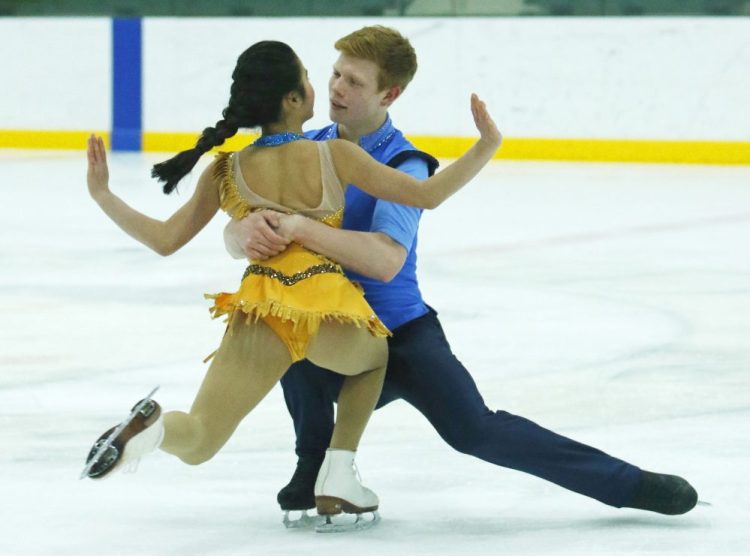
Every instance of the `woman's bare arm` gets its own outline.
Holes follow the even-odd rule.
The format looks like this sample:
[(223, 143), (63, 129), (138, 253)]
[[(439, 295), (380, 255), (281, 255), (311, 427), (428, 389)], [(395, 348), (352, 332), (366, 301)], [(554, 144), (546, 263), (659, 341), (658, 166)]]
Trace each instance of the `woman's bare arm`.
[(439, 173), (422, 182), (404, 173), (388, 167), (377, 162), (358, 146), (343, 140), (331, 140), (331, 149), (336, 170), (342, 183), (352, 183), (364, 191), (379, 198), (403, 204), (424, 208), (435, 208), (473, 178), (495, 154), (502, 141), (502, 137), (489, 114), (484, 103), (475, 95), (471, 96), (471, 108), (475, 123), (481, 135), (480, 139), (460, 158)]
[(100, 207), (123, 231), (159, 254), (165, 256), (172, 254), (190, 241), (199, 231), (205, 227), (218, 210), (220, 204), (218, 190), (213, 178), (213, 163), (202, 174), (192, 197), (165, 222), (147, 216), (132, 208), (109, 190), (108, 182), (109, 178), (106, 153), (102, 139), (92, 135), (89, 139), (87, 152), (88, 160), (87, 182), (90, 195)]

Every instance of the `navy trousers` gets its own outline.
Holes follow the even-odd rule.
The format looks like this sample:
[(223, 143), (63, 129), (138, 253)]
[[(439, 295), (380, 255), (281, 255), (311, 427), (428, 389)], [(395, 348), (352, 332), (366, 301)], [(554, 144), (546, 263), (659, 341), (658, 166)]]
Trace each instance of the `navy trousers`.
[[(492, 411), (488, 409), (470, 374), (452, 352), (434, 309), (426, 314), (397, 328), (389, 342), (389, 360), (382, 394), (377, 407), (381, 407), (396, 399), (402, 399), (412, 405), (426, 417), (441, 437), (454, 449), (494, 464), (528, 473), (615, 507), (627, 506), (632, 500), (641, 475), (639, 468), (596, 449), (550, 431), (524, 418), (502, 411)], [(294, 422), (297, 455), (322, 457), (330, 441), (334, 420), (334, 404), (343, 380), (342, 376), (320, 368), (307, 361), (300, 361), (291, 367), (281, 380), (287, 406)]]

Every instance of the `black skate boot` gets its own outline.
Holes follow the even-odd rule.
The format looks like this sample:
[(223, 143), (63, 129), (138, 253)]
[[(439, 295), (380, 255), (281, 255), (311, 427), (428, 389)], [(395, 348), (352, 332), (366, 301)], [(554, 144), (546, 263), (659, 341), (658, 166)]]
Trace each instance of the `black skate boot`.
[(626, 507), (651, 511), (667, 515), (680, 515), (686, 513), (695, 507), (698, 501), (698, 495), (695, 489), (684, 479), (678, 476), (642, 471), (641, 480), (632, 503)]
[[(315, 482), (324, 457), (300, 456), (297, 463), (296, 469), (289, 483), (278, 492), (277, 500), (284, 513), (283, 523), (287, 528), (306, 527), (315, 525), (317, 521), (315, 517), (307, 514), (308, 510), (316, 507), (314, 491)], [(289, 511), (301, 511), (302, 513), (299, 519), (291, 520), (289, 516)]]

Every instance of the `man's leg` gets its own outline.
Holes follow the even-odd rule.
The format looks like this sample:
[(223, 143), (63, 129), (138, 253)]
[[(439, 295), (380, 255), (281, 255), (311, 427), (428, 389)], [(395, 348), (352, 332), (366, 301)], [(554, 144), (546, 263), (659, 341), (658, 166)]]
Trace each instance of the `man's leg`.
[[(675, 507), (658, 505), (658, 498), (673, 498), (670, 488), (691, 488), (686, 482), (655, 485), (650, 475), (642, 473), (638, 467), (608, 455), (601, 451), (550, 431), (524, 418), (501, 411), (492, 411), (488, 409), (468, 372), (452, 353), (435, 313), (431, 312), (397, 329), (389, 343), (390, 355), (387, 375), (392, 386), (398, 390), (402, 398), (424, 414), (444, 440), (457, 450), (495, 464), (532, 474), (568, 489), (616, 507), (628, 506), (670, 513), (682, 513), (691, 508), (689, 492), (678, 494), (686, 499)], [(644, 494), (643, 482), (652, 491)]]
[(334, 402), (337, 398), (343, 382), (344, 377), (316, 366), (307, 360), (303, 360), (292, 365), (281, 380), (286, 405), (293, 421), (296, 439), (295, 451), (298, 457), (295, 471), (289, 483), (278, 492), (277, 500), (282, 510), (303, 510), (315, 507), (314, 486), (316, 478), (332, 436), (334, 424)]
[(286, 405), (294, 424), (296, 439), (295, 451), (299, 457), (322, 458), (329, 445), (334, 425), (334, 405), (342, 385), (344, 377), (303, 360), (292, 365), (281, 380)]

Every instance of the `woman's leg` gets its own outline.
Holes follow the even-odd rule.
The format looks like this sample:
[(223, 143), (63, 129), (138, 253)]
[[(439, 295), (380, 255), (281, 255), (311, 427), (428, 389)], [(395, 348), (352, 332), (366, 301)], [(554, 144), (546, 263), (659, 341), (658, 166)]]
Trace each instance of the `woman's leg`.
[(261, 321), (246, 323), (244, 314), (237, 314), (224, 337), (205, 377), (189, 413), (174, 411), (164, 415), (165, 435), (161, 447), (164, 451), (176, 455), (186, 463), (195, 465), (205, 462), (215, 455), (231, 436), (241, 421), (265, 396), (279, 380), (291, 363), (289, 352), (273, 331)]
[[(322, 325), (319, 332), (309, 345), (307, 355), (309, 360), (319, 366), (346, 375), (338, 400), (337, 415), (330, 446), (321, 465), (314, 487), (315, 503), (319, 514), (329, 516), (344, 512), (351, 513), (374, 512), (378, 509), (379, 501), (376, 494), (361, 484), (354, 463), (355, 453), (362, 435), (381, 392), (387, 359), (387, 344), (384, 338), (374, 338), (367, 329), (330, 322)], [(374, 513), (370, 525), (378, 519)]]
[(308, 347), (307, 358), (316, 365), (346, 375), (338, 400), (337, 416), (331, 440), (330, 448), (355, 451), (380, 395), (384, 378), (388, 352), (386, 339), (373, 337), (367, 329), (334, 322), (327, 322), (322, 324), (319, 332)]

